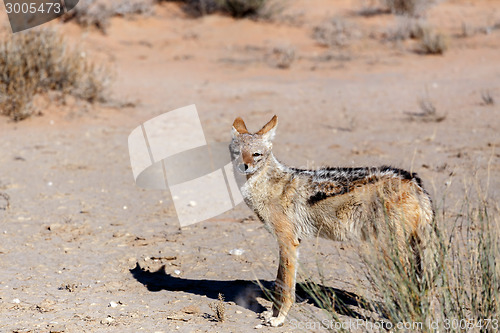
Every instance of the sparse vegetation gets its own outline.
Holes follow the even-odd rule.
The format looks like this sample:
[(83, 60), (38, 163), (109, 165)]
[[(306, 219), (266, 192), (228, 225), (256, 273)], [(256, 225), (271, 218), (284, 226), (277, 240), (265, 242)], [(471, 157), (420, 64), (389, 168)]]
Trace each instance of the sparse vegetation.
[(266, 0), (226, 0), (222, 2), (223, 7), (231, 16), (239, 18), (239, 17), (243, 17), (257, 14), (264, 4)]
[[(396, 27), (390, 30), (387, 35), (387, 40), (397, 41), (401, 41), (409, 39), (413, 39), (418, 41), (417, 52), (423, 54), (427, 54), (442, 55), (448, 48), (448, 39), (444, 34), (436, 32), (427, 22), (423, 15), (406, 14), (395, 11), (398, 15)], [(417, 1), (401, 1), (401, 3), (405, 3), (405, 6), (416, 6)], [(400, 2), (394, 0), (394, 4)], [(435, 3), (432, 1), (426, 1), (429, 3)]]
[(461, 32), (460, 37), (465, 38), (471, 37), (472, 36), (475, 34), (475, 29), (471, 28), (470, 25), (465, 22), (462, 22), (461, 28)]
[[(389, 259), (381, 255), (368, 262), (368, 276), (377, 294), (382, 296), (383, 304), (378, 313), (393, 323), (404, 322), (418, 322), (423, 324), (420, 332), (440, 331), (457, 332), (467, 331), (471, 332), (495, 332), (494, 325), (487, 326), (486, 320), (496, 320), (500, 314), (500, 278), (499, 274), (500, 242), (499, 224), (489, 216), (486, 204), (482, 203), (475, 207), (469, 207), (453, 221), (453, 228), (449, 233), (441, 216), (437, 218), (434, 225), (435, 235), (432, 246), (437, 250), (432, 260), (435, 267), (432, 273), (419, 280), (406, 274), (396, 253), (390, 253)], [(431, 323), (436, 323), (437, 327), (430, 327)], [(450, 328), (445, 330), (448, 321)]]
[(437, 114), (437, 110), (432, 100), (428, 97), (420, 97), (418, 100), (418, 104), (421, 112), (406, 112), (410, 120), (414, 121), (431, 122), (439, 122), (443, 121), (446, 117), (446, 115)]
[(397, 15), (402, 15), (412, 17), (418, 17), (425, 16), (426, 10), (437, 2), (436, 0), (382, 0), (382, 4), (388, 8), (391, 12)]
[(324, 46), (331, 47), (342, 47), (347, 45), (353, 40), (359, 38), (361, 34), (357, 28), (351, 23), (339, 17), (335, 17), (330, 19), (315, 27), (313, 31), (313, 38), (320, 44)]
[(219, 293), (218, 296), (218, 300), (215, 302), (209, 304), (210, 309), (214, 312), (214, 319), (220, 322), (224, 322), (226, 320), (226, 316), (224, 299), (221, 293)]
[(434, 32), (432, 29), (424, 29), (422, 37), (420, 40), (420, 45), (421, 51), (425, 54), (432, 54), (441, 55), (446, 51), (448, 47), (448, 43), (446, 38), (443, 34)]
[(36, 94), (53, 90), (72, 95), (90, 102), (103, 101), (105, 97), (108, 76), (104, 68), (99, 68), (85, 58), (85, 54), (76, 50), (70, 50), (61, 36), (53, 30), (31, 30), (9, 36), (0, 43), (0, 113), (8, 116), (17, 121), (27, 118), (34, 112), (30, 104)]
[[(430, 251), (426, 257), (423, 274), (416, 274), (414, 262), (409, 269), (402, 261), (396, 242), (395, 236), (389, 227), (389, 233), (382, 235), (380, 240), (369, 244), (361, 258), (366, 268), (366, 276), (373, 290), (371, 299), (360, 300), (359, 308), (371, 309), (363, 315), (365, 320), (381, 323), (390, 323), (395, 331), (406, 331), (397, 327), (397, 323), (417, 323), (408, 332), (496, 332), (499, 324), (498, 319), (500, 315), (500, 227), (497, 207), (495, 216), (490, 215), (491, 210), (483, 200), (474, 205), (466, 198), (461, 212), (455, 216), (441, 210), (437, 213), (426, 246)], [(340, 320), (339, 314), (344, 311), (351, 312), (341, 301), (331, 297), (331, 293), (313, 285), (305, 291), (336, 321)], [(409, 241), (403, 251), (413, 251)]]
[(292, 47), (282, 46), (277, 46), (272, 49), (266, 56), (268, 62), (272, 67), (276, 67), (282, 69), (288, 69), (291, 65), (295, 58), (295, 51)]
[(294, 26), (299, 26), (304, 22), (301, 22), (301, 13), (286, 13), (287, 4), (287, 0), (265, 0), (263, 5), (259, 9), (255, 18), (259, 20), (268, 21), (278, 21), (283, 23), (287, 23)]
[(0, 192), (0, 210), (7, 210), (10, 206), (10, 196), (6, 193)]
[(73, 20), (78, 24), (85, 27), (95, 27), (104, 33), (105, 33), (109, 25), (110, 18), (116, 16), (126, 16), (134, 14), (149, 14), (153, 13), (155, 0), (129, 0), (114, 2), (102, 0), (88, 0), (84, 1), (80, 1), (78, 5), (62, 17), (65, 22)]
[(481, 92), (481, 97), (484, 104), (485, 105), (494, 105), (495, 103), (495, 101), (489, 90), (486, 90)]
[(462, 22), (461, 29), (461, 33), (457, 35), (459, 36), (457, 37), (466, 38), (471, 37), (478, 34), (489, 35), (497, 28), (494, 24), (494, 26), (490, 26), (474, 27), (470, 25), (465, 22)]
[(248, 17), (257, 18), (269, 19), (277, 13), (283, 10), (284, 5), (276, 0), (186, 0), (183, 8), (186, 13), (192, 16), (197, 17), (217, 13), (224, 13), (236, 18)]
[(429, 28), (425, 20), (419, 18), (415, 18), (405, 16), (398, 18), (397, 23), (395, 30), (389, 32), (389, 39), (394, 40), (418, 39), (422, 39), (424, 35), (424, 31)]
[(418, 99), (418, 104), (422, 112), (422, 116), (425, 117), (431, 118), (435, 116), (436, 114), (436, 108), (432, 101), (427, 97), (423, 97)]

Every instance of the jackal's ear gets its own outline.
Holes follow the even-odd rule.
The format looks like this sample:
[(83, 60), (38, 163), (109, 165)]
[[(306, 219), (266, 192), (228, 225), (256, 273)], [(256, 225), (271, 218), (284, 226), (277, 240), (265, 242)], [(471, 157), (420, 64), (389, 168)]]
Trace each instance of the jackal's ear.
[(249, 133), (243, 120), (241, 117), (239, 117), (235, 119), (235, 120), (232, 127), (232, 136), (235, 137), (240, 134), (247, 134)]
[(274, 115), (272, 119), (261, 129), (255, 134), (262, 135), (263, 139), (266, 140), (271, 141), (274, 137), (275, 133), (278, 123), (278, 119), (276, 115)]

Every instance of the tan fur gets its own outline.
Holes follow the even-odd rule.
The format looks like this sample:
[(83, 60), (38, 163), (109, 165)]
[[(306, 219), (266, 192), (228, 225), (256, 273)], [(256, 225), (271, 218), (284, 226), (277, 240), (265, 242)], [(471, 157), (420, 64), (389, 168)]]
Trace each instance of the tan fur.
[[(374, 240), (391, 228), (397, 238), (396, 242), (403, 248), (406, 241), (412, 236), (419, 241), (422, 230), (428, 227), (433, 217), (430, 198), (424, 190), (417, 175), (401, 170), (389, 167), (371, 168), (336, 168), (313, 170), (301, 170), (288, 167), (276, 160), (272, 153), (272, 139), (277, 126), (277, 117), (275, 116), (260, 130), (254, 134), (250, 134), (241, 118), (237, 118), (233, 125), (233, 139), (230, 146), (235, 172), (246, 175), (244, 182), (240, 184), (240, 189), (247, 205), (252, 209), (270, 232), (277, 237), (280, 253), (280, 260), (275, 287), (275, 298), (272, 317), (267, 321), (273, 326), (281, 325), (294, 301), (298, 250), (302, 238), (319, 236), (334, 240), (358, 239), (365, 240)], [(401, 261), (411, 260), (402, 256)]]
[[(275, 115), (265, 126), (256, 133), (258, 135), (262, 135), (267, 133), (268, 132), (277, 125), (277, 116)], [(240, 117), (239, 119), (241, 119)]]
[(242, 118), (238, 117), (239, 118), (236, 118), (233, 124), (233, 128), (237, 130), (240, 134), (244, 134), (248, 133), (248, 131), (244, 122)]

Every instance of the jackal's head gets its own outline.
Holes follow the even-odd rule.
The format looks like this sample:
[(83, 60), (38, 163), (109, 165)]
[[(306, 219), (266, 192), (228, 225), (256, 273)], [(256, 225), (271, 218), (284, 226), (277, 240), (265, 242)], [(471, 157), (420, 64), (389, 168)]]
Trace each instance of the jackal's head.
[(235, 119), (232, 129), (232, 141), (229, 147), (230, 149), (231, 157), (237, 170), (243, 174), (249, 175), (254, 173), (265, 164), (271, 153), (272, 145), (272, 140), (275, 134), (278, 121), (276, 114), (264, 127), (254, 134), (249, 133), (243, 120), (239, 117)]

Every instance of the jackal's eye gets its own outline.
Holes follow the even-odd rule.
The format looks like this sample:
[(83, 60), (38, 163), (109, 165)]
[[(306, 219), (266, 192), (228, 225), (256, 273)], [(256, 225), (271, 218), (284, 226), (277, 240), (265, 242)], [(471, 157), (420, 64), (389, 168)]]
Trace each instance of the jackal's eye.
[(252, 156), (257, 157), (262, 156), (262, 154), (258, 152), (256, 152), (252, 154), (254, 155)]

